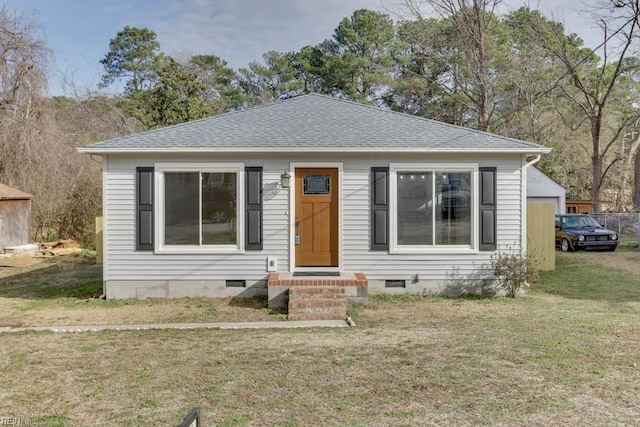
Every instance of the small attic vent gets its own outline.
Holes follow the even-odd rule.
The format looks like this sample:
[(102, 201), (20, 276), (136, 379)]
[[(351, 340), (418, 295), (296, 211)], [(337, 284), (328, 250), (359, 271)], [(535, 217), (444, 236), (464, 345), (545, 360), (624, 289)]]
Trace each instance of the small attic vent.
[(406, 287), (405, 280), (385, 280), (385, 288), (404, 288)]
[(226, 280), (226, 287), (233, 287), (242, 288), (246, 287), (246, 280)]

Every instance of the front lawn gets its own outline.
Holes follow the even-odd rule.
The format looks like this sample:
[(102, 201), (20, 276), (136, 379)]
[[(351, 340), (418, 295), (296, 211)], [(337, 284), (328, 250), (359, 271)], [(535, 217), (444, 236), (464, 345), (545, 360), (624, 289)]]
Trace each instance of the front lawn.
[(286, 315), (281, 312), (268, 310), (266, 297), (254, 298), (223, 298), (217, 299), (195, 298), (134, 300), (103, 300), (98, 298), (102, 293), (102, 268), (91, 259), (70, 256), (55, 258), (56, 264), (46, 268), (42, 268), (15, 276), (0, 278), (0, 327), (5, 326), (19, 327), (25, 326), (86, 325), (211, 322), (270, 321), (286, 320)]
[[(177, 425), (192, 406), (201, 406), (204, 425), (237, 426), (262, 425), (300, 426), (317, 425), (530, 425), (637, 425), (640, 415), (638, 400), (640, 393), (640, 277), (586, 262), (589, 258), (579, 254), (559, 254), (557, 272), (543, 273), (541, 282), (532, 286), (523, 298), (451, 299), (436, 297), (375, 297), (366, 305), (349, 308), (357, 327), (345, 329), (201, 330), (110, 331), (79, 334), (23, 333), (1, 335), (0, 364), (4, 386), (0, 389), (1, 417), (22, 417), (43, 426), (103, 425), (110, 426)], [(58, 303), (64, 311), (70, 305), (48, 297), (25, 299), (46, 302), (23, 311), (33, 315)], [(164, 309), (164, 301), (150, 301), (149, 312)], [(103, 308), (98, 301), (89, 310), (115, 310), (119, 307)], [(22, 298), (0, 293), (0, 301)]]

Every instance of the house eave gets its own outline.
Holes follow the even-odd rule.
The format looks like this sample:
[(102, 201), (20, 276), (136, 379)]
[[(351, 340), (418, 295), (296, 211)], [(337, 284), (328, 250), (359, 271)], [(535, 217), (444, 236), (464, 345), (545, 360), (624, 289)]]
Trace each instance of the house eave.
[(119, 154), (173, 154), (178, 153), (182, 154), (189, 153), (244, 153), (248, 152), (255, 153), (317, 153), (321, 152), (328, 153), (436, 153), (440, 154), (455, 153), (466, 153), (513, 154), (525, 154), (529, 155), (546, 154), (552, 152), (551, 148), (545, 147), (499, 148), (424, 148), (406, 147), (394, 149), (370, 147), (364, 148), (336, 147), (220, 147), (179, 147), (157, 148), (98, 148), (82, 147), (77, 149), (80, 154), (100, 155)]

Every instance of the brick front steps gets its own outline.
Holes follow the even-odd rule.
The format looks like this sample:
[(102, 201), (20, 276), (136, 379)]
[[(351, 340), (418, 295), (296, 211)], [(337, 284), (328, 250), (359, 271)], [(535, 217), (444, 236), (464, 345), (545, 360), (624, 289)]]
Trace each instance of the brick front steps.
[(288, 317), (289, 320), (335, 320), (346, 319), (347, 301), (344, 287), (330, 286), (317, 287), (315, 286), (294, 286), (289, 288)]
[(346, 301), (359, 302), (366, 302), (368, 290), (368, 279), (361, 273), (342, 273), (338, 276), (317, 276), (295, 277), (290, 273), (271, 273), (268, 280), (269, 308), (287, 308), (289, 320), (338, 320), (346, 318)]

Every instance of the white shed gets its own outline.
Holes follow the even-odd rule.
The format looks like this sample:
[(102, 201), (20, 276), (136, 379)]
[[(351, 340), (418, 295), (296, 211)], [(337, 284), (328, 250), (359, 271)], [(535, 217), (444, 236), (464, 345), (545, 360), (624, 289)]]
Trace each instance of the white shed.
[(561, 214), (565, 213), (565, 189), (559, 184), (535, 167), (531, 167), (528, 171), (527, 176), (527, 203), (553, 203), (555, 207), (555, 214)]

